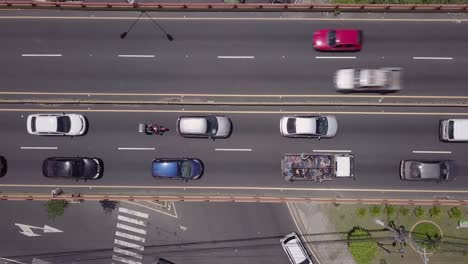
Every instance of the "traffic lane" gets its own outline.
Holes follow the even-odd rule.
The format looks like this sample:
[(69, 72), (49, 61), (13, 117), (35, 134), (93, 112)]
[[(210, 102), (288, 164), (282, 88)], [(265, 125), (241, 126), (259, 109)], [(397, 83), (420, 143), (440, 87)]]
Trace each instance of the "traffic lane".
[[(380, 58), (376, 56), (360, 56), (356, 59), (317, 59), (313, 56), (289, 57), (257, 57), (253, 59), (217, 59), (215, 55), (206, 57), (198, 56), (186, 58), (181, 54), (174, 58), (165, 53), (157, 54), (155, 58), (120, 58), (115, 54), (110, 57), (83, 54), (70, 57), (48, 58), (27, 57), (5, 63), (4, 69), (0, 74), (0, 87), (1, 91), (66, 92), (148, 93), (165, 93), (266, 94), (336, 94), (333, 79), (335, 71), (345, 68), (365, 68), (398, 67), (403, 68), (402, 89), (397, 95), (464, 95), (466, 88), (463, 69), (468, 65), (468, 61), (458, 60), (414, 60), (410, 58)], [(50, 98), (61, 98), (59, 94)]]
[[(78, 260), (85, 261), (82, 263), (108, 263), (112, 250), (115, 222), (115, 214), (106, 214), (96, 201), (77, 204), (70, 204), (65, 210), (65, 214), (54, 219), (48, 219), (45, 202), (29, 201), (2, 201), (0, 207), (5, 213), (1, 216), (0, 225), (2, 235), (0, 239), (2, 246), (0, 250), (0, 257), (8, 258), (27, 263), (31, 263), (32, 259), (47, 261), (54, 263), (71, 263)], [(32, 232), (41, 236), (29, 237), (19, 233), (21, 229), (14, 224), (23, 224), (42, 228), (47, 225), (63, 232), (44, 233), (41, 229), (33, 228)]]
[(219, 258), (223, 258), (223, 263), (249, 263), (253, 260), (257, 263), (286, 263), (288, 259), (281, 247), (279, 240), (285, 235), (293, 231), (297, 231), (286, 205), (282, 204), (250, 204), (216, 203), (176, 203), (178, 219), (170, 230), (150, 229), (148, 235), (150, 246), (145, 249), (148, 254), (162, 257), (175, 263), (202, 264), (219, 263)]

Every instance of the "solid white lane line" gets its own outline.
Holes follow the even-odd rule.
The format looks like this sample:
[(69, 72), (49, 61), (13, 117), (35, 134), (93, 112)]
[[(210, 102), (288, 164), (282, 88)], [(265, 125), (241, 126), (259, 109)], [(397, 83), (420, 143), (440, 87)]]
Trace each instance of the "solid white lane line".
[(132, 235), (118, 231), (116, 231), (115, 235), (118, 236), (128, 239), (141, 242), (144, 243), (145, 243), (145, 238), (140, 237)]
[(136, 211), (121, 207), (119, 207), (119, 212), (121, 212), (132, 215), (137, 216), (143, 218), (148, 218), (149, 216), (148, 214)]
[(313, 150), (313, 152), (324, 152), (337, 153), (341, 153), (343, 152), (350, 153), (353, 151), (349, 150)]
[(63, 55), (61, 54), (22, 54), (22, 57), (60, 57)]
[(156, 56), (154, 55), (118, 55), (118, 57), (125, 58), (153, 58)]
[(121, 246), (136, 249), (142, 251), (144, 251), (144, 246), (143, 246), (136, 244), (120, 240), (116, 239), (114, 239), (114, 243)]
[(54, 149), (55, 150), (59, 148), (57, 147), (19, 147), (23, 150), (50, 150)]
[(453, 60), (453, 57), (413, 57), (414, 60)]
[(252, 56), (217, 56), (218, 59), (253, 59), (256, 57)]
[(118, 150), (155, 150), (155, 148), (140, 148), (124, 147), (118, 147)]
[(116, 247), (114, 247), (114, 252), (125, 255), (133, 257), (138, 259), (142, 259), (142, 255), (134, 252), (123, 249)]
[(354, 56), (317, 56), (314, 58), (319, 59), (355, 59), (358, 57)]
[(129, 231), (140, 234), (145, 235), (146, 235), (146, 230), (138, 228), (137, 228), (123, 224), (119, 223), (117, 223), (117, 228), (123, 229), (124, 230)]
[(416, 153), (431, 154), (450, 154), (453, 152), (449, 151), (419, 151), (415, 150), (411, 152)]
[(215, 151), (252, 151), (252, 149), (232, 149), (220, 148), (216, 148)]
[(113, 255), (112, 258), (113, 260), (128, 264), (141, 264), (141, 262), (132, 260)]
[(138, 225), (145, 226), (146, 226), (146, 223), (144, 221), (120, 215), (118, 215), (118, 220), (127, 222)]

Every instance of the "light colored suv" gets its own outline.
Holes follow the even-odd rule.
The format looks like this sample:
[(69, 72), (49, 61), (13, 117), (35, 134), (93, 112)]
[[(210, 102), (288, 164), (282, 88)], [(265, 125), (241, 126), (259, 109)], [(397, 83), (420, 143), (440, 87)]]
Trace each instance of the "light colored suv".
[(222, 116), (214, 116), (211, 115), (207, 116), (182, 116), (178, 118), (177, 125), (177, 130), (180, 135), (184, 137), (195, 137), (215, 139), (216, 138), (226, 138), (230, 136), (232, 129), (232, 125), (231, 121), (228, 117)]
[(440, 125), (440, 139), (443, 141), (453, 142), (460, 141), (468, 141), (468, 119), (447, 119), (445, 120), (441, 120)]
[(310, 257), (301, 240), (295, 232), (294, 232), (287, 235), (282, 239), (280, 241), (283, 248), (292, 264), (313, 264), (313, 262)]
[(82, 135), (86, 132), (87, 126), (86, 118), (80, 114), (67, 114), (63, 113), (61, 114), (33, 114), (28, 116), (27, 121), (27, 130), (29, 134), (36, 135), (56, 135), (77, 136)]

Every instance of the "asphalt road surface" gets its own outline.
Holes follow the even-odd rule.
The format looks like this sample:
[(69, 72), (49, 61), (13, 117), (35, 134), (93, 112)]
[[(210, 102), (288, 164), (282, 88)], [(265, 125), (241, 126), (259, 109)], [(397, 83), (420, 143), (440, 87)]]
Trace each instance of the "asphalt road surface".
[[(29, 136), (26, 131), (26, 116), (36, 111), (61, 112), (62, 105), (49, 106), (4, 107), (0, 113), (2, 131), (1, 154), (8, 159), (8, 174), (0, 180), (4, 191), (7, 184), (24, 187), (65, 184), (122, 187), (137, 186), (220, 187), (231, 189), (253, 188), (253, 194), (267, 194), (263, 187), (287, 188), (310, 187), (366, 189), (449, 190), (465, 191), (468, 184), (464, 159), (467, 155), (464, 144), (440, 143), (438, 136), (440, 119), (458, 115), (465, 116), (464, 109), (435, 109), (432, 114), (422, 115), (423, 109), (398, 108), (400, 115), (386, 115), (381, 108), (367, 108), (360, 113), (348, 114), (357, 108), (335, 108), (339, 126), (337, 138), (324, 140), (282, 138), (279, 133), (280, 110), (295, 113), (295, 108), (250, 108), (239, 114), (234, 107), (192, 107), (162, 108), (156, 114), (139, 107), (129, 106), (127, 111), (109, 106), (105, 112), (94, 106), (68, 107), (73, 113), (85, 109), (90, 125), (87, 135), (78, 138)], [(466, 95), (467, 41), (466, 24), (451, 22), (386, 21), (368, 20), (353, 21), (289, 20), (194, 20), (172, 19), (160, 20), (161, 25), (176, 39), (171, 43), (146, 20), (139, 21), (124, 41), (118, 37), (133, 21), (116, 17), (109, 19), (54, 19), (46, 18), (10, 19), (3, 17), (1, 29), (0, 93), (30, 91), (37, 92), (177, 93), (253, 94), (335, 94), (332, 82), (333, 72), (340, 68), (393, 66), (404, 68), (403, 95)], [(285, 182), (281, 177), (280, 160), (284, 153), (309, 152), (313, 150), (351, 150), (355, 155), (355, 181), (346, 180), (316, 184), (309, 182)], [(77, 156), (100, 157), (104, 162), (105, 170), (103, 179), (87, 183), (48, 179), (41, 176), (41, 162), (49, 156)], [(176, 135), (175, 124), (179, 115), (194, 114), (220, 111), (232, 118), (234, 131), (230, 138), (223, 140), (186, 139)], [(449, 159), (455, 161), (457, 181), (443, 184), (429, 183), (403, 183), (398, 176), (400, 159)], [(316, 29), (332, 27), (361, 28), (364, 32), (364, 49), (355, 53), (318, 53), (312, 49), (311, 35)], [(156, 157), (196, 157), (204, 161), (206, 172), (200, 180), (187, 182), (154, 180), (150, 174), (151, 160)], [(137, 123), (156, 121), (172, 130), (162, 137), (137, 134)], [(146, 148), (146, 150), (125, 150), (121, 148)], [(318, 109), (302, 108), (316, 113)], [(260, 113), (265, 109), (273, 112)], [(244, 56), (227, 58), (222, 56)], [(433, 153), (413, 153), (420, 151)]]
[[(143, 206), (120, 202), (113, 211), (106, 213), (98, 202), (87, 202), (76, 204), (71, 204), (66, 208), (63, 216), (59, 216), (52, 220), (48, 218), (44, 202), (1, 202), (0, 209), (9, 213), (3, 214), (0, 220), (0, 244), (0, 262), (7, 260), (19, 261), (10, 263), (45, 264), (80, 263), (87, 264), (115, 263), (152, 264), (158, 256), (177, 264), (218, 264), (221, 257), (226, 264), (249, 263), (265, 263), (282, 264), (288, 261), (279, 241), (284, 235), (297, 230), (285, 204), (179, 203), (173, 204), (170, 209), (156, 206), (147, 203)], [(44, 233), (44, 228), (50, 231)]]

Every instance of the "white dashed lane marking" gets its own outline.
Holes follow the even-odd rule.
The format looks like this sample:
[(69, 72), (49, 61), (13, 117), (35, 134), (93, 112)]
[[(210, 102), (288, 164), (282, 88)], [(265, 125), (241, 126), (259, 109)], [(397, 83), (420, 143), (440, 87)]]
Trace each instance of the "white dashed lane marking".
[(218, 59), (253, 59), (256, 57), (252, 56), (217, 56)]
[(153, 58), (156, 56), (154, 55), (118, 55), (118, 57), (125, 58)]
[(20, 149), (25, 150), (55, 150), (59, 148), (57, 147), (20, 147)]
[(358, 57), (352, 56), (317, 56), (314, 58), (319, 59), (355, 59)]
[(253, 150), (251, 149), (232, 149), (220, 148), (216, 148), (215, 151), (245, 151), (249, 152)]
[(423, 154), (450, 154), (453, 152), (449, 151), (423, 151), (416, 150), (412, 151), (412, 153)]
[(60, 57), (63, 55), (61, 54), (22, 54), (22, 57)]
[(414, 60), (453, 60), (453, 57), (413, 57)]

